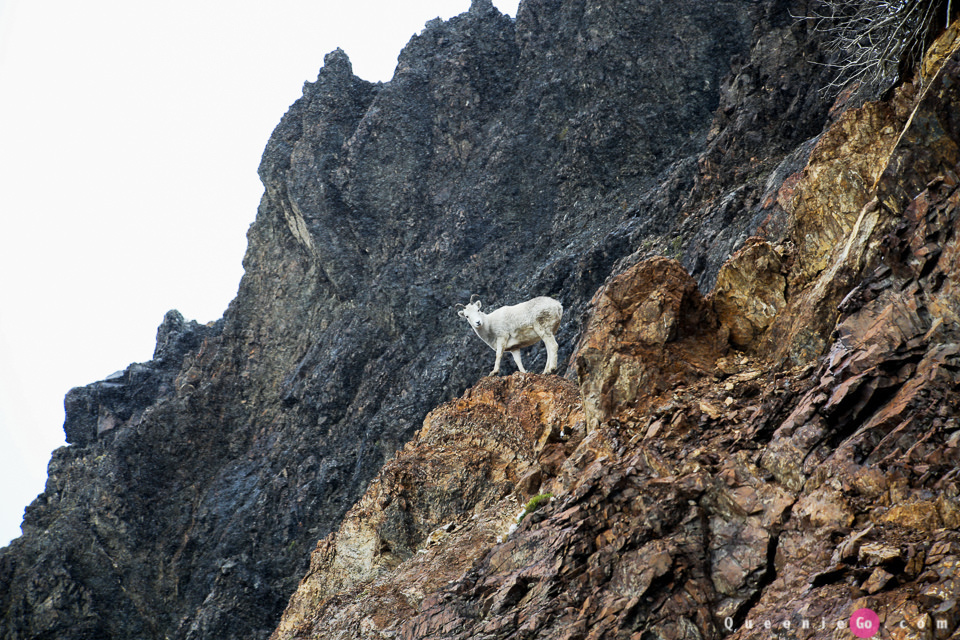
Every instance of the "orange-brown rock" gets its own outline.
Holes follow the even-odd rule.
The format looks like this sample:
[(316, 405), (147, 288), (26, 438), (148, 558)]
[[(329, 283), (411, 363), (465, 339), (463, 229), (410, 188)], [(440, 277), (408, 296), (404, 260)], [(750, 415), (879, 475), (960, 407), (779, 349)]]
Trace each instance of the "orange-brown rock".
[(731, 344), (741, 349), (749, 349), (761, 336), (776, 316), (786, 305), (785, 295), (786, 283), (781, 257), (769, 243), (759, 238), (750, 238), (742, 249), (737, 251), (720, 269), (712, 297), (714, 307), (720, 324), (728, 330)]
[(884, 170), (908, 115), (904, 106), (899, 103), (868, 103), (862, 107), (844, 112), (838, 120), (819, 140), (799, 181), (781, 202), (790, 215), (791, 223), (790, 237), (797, 249), (796, 265), (791, 274), (791, 286), (800, 286), (814, 279), (831, 265), (831, 256), (859, 233), (864, 206), (871, 198), (875, 183)]
[(861, 108), (847, 111), (820, 139), (799, 179), (781, 194), (781, 204), (789, 213), (791, 222), (790, 237), (793, 245), (792, 266), (787, 277), (791, 293), (789, 307), (772, 322), (759, 348), (779, 361), (788, 359), (794, 363), (806, 363), (822, 354), (828, 343), (828, 333), (837, 319), (836, 306), (857, 280), (862, 269), (877, 259), (881, 235), (892, 225), (893, 215), (874, 198), (876, 183), (885, 169), (907, 116), (909, 91), (903, 91), (894, 104), (870, 103)]
[[(749, 615), (756, 621), (791, 621), (795, 629), (803, 611), (808, 619), (841, 620), (857, 607), (867, 606), (881, 613), (881, 625), (894, 637), (922, 637), (902, 632), (923, 625), (947, 637), (957, 632), (957, 601), (958, 534), (952, 517), (960, 488), (956, 479), (960, 418), (955, 394), (960, 377), (960, 324), (957, 320), (958, 233), (960, 229), (960, 181), (951, 169), (960, 132), (955, 116), (960, 99), (960, 58), (954, 51), (915, 105), (912, 123), (905, 128), (877, 186), (881, 206), (903, 215), (874, 248), (879, 262), (846, 295), (835, 312), (839, 317), (831, 347), (816, 375), (816, 384), (799, 399), (790, 415), (779, 425), (761, 455), (761, 463), (783, 484), (801, 493), (793, 514), (809, 513), (809, 519), (792, 520), (780, 538), (777, 553), (778, 574)], [(831, 556), (817, 552), (812, 528), (831, 539), (830, 531), (845, 533)], [(734, 637), (763, 637), (756, 627), (751, 631), (743, 627)], [(822, 509), (814, 508), (818, 497), (834, 496)], [(859, 554), (852, 550), (852, 541), (862, 544)]]
[(377, 634), (418, 610), (423, 599), (466, 571), (512, 525), (526, 500), (559, 472), (564, 460), (583, 436), (583, 414), (575, 385), (559, 377), (517, 373), (509, 377), (486, 377), (462, 397), (430, 412), (417, 436), (387, 463), (359, 503), (348, 513), (339, 531), (320, 541), (312, 555), (310, 569), (291, 601), (273, 638), (311, 638), (321, 632), (335, 638), (338, 629), (360, 628)]
[(642, 262), (613, 279), (595, 295), (591, 304), (593, 311), (575, 356), (588, 430), (630, 407), (641, 410), (644, 401), (677, 385), (689, 383), (711, 371), (724, 348), (714, 313), (701, 294), (694, 280), (677, 261), (665, 258), (653, 258)]
[[(902, 213), (929, 181), (952, 171), (960, 159), (954, 110), (957, 103), (956, 73), (958, 52), (940, 56), (936, 73), (920, 92), (910, 85), (904, 86), (889, 103), (869, 103), (861, 109), (848, 111), (822, 137), (797, 183), (783, 193), (782, 204), (792, 217), (791, 237), (795, 246), (794, 265), (788, 277), (791, 294), (788, 309), (773, 322), (760, 348), (779, 360), (807, 363), (822, 354), (829, 344), (829, 332), (839, 318), (838, 305), (884, 256), (884, 245)], [(938, 250), (933, 245), (915, 248), (923, 259)]]

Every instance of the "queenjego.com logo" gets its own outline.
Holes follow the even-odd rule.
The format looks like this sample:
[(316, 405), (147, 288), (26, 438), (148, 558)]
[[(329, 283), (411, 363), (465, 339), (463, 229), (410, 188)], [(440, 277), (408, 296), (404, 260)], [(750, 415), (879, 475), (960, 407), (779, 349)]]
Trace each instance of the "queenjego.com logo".
[[(849, 630), (856, 638), (869, 638), (880, 637), (880, 619), (877, 612), (868, 608), (859, 608), (848, 617), (810, 619), (806, 618), (790, 618), (778, 620), (761, 620), (747, 619), (738, 624), (731, 618), (727, 618), (722, 622), (726, 632), (731, 633), (742, 628), (747, 630), (764, 629), (781, 632), (794, 630), (801, 631), (809, 630), (814, 631)], [(926, 614), (911, 620), (898, 611), (892, 618), (888, 617), (886, 624), (904, 629), (912, 629), (922, 631), (928, 627), (933, 631), (947, 631), (949, 627), (947, 619), (935, 619)]]

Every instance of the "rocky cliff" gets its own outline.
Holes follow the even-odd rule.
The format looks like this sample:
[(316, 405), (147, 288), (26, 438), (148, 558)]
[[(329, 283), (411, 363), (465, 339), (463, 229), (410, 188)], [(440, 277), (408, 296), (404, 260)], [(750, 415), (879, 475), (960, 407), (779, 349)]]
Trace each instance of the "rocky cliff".
[[(514, 21), (476, 0), (467, 14), (430, 24), (405, 47), (392, 81), (374, 85), (353, 76), (347, 54), (335, 50), (269, 139), (259, 168), (264, 187), (237, 297), (215, 326), (199, 326), (171, 313), (163, 320), (154, 359), (67, 395), (67, 447), (54, 453), (46, 490), (26, 512), (22, 537), (0, 552), (0, 636), (8, 638), (553, 637), (713, 637), (775, 613), (831, 617), (866, 593), (876, 609), (946, 616), (956, 548), (956, 464), (954, 263), (957, 62), (946, 39), (918, 78), (884, 101), (831, 112), (819, 89), (830, 81), (818, 34), (794, 17), (810, 10), (804, 1), (710, 0), (596, 2), (524, 0)], [(564, 302), (560, 377), (530, 374), (480, 380), (494, 356), (452, 313), (475, 292), (490, 306), (551, 294)], [(521, 506), (541, 502), (514, 527)], [(545, 362), (539, 347), (529, 369)]]
[(814, 144), (806, 166), (781, 185), (777, 196), (786, 213), (786, 234), (776, 245), (755, 237), (720, 267), (716, 287), (705, 297), (682, 265), (665, 257), (645, 260), (611, 278), (596, 294), (574, 357), (579, 385), (557, 378), (518, 373), (506, 379), (486, 378), (458, 400), (431, 412), (417, 436), (386, 466), (338, 531), (317, 544), (311, 565), (272, 638), (658, 638), (849, 637), (851, 613), (865, 607), (878, 613), (883, 638), (960, 638), (960, 484), (960, 409), (955, 401), (960, 374), (957, 274), (960, 221), (960, 120), (960, 53), (949, 32), (939, 54), (928, 58), (929, 73), (900, 88), (891, 100), (844, 112)]

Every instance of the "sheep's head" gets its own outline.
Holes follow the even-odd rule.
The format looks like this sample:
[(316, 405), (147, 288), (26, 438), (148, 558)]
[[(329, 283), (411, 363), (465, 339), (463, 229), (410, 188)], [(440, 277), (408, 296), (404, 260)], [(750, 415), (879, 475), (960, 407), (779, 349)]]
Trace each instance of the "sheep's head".
[(472, 328), (479, 328), (483, 323), (483, 315), (480, 311), (482, 302), (473, 295), (470, 303), (466, 305), (458, 304), (457, 307), (459, 316), (466, 319)]

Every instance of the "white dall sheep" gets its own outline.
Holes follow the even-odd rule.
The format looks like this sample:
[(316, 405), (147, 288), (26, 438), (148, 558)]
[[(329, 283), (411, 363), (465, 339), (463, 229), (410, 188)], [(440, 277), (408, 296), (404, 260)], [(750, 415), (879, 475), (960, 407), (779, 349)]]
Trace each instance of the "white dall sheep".
[(466, 319), (475, 332), (485, 343), (496, 351), (495, 365), (489, 375), (498, 375), (503, 351), (510, 351), (520, 372), (526, 372), (521, 359), (521, 349), (531, 346), (542, 340), (547, 348), (547, 361), (543, 374), (551, 373), (556, 369), (558, 345), (554, 336), (559, 327), (563, 310), (562, 305), (557, 301), (548, 297), (538, 297), (516, 305), (502, 307), (488, 314), (481, 312), (481, 301), (472, 296), (470, 304), (464, 305), (458, 304), (458, 315)]

